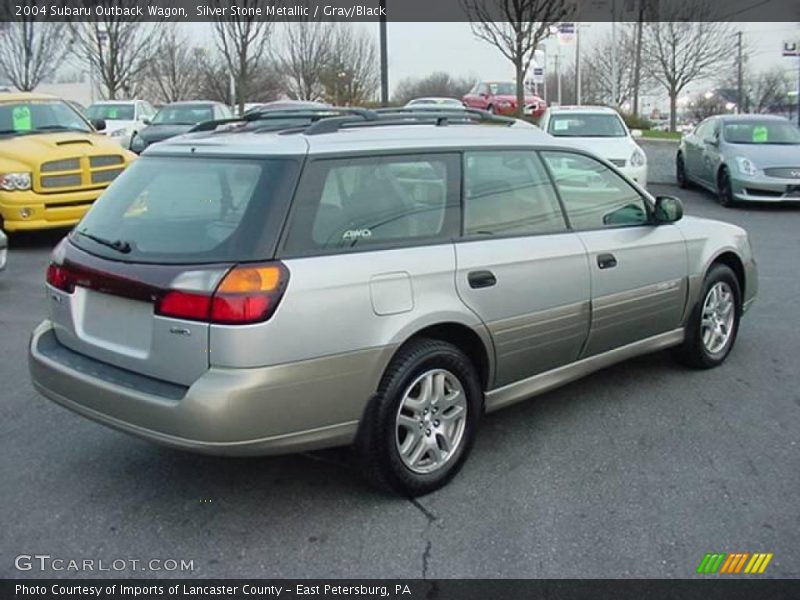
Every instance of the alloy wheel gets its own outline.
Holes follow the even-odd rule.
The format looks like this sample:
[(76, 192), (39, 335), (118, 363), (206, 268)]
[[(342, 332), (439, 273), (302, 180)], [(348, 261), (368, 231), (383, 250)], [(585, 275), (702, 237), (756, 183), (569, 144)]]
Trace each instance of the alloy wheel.
[(730, 340), (733, 333), (735, 318), (735, 297), (732, 289), (726, 282), (720, 281), (713, 285), (706, 296), (703, 307), (701, 325), (701, 337), (706, 351), (713, 355), (723, 351)]

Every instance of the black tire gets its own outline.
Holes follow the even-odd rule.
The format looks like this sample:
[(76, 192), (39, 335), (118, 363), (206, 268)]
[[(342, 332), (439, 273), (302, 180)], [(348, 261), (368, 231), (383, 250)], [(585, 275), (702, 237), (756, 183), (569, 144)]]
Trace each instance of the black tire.
[(491, 114), (495, 115), (495, 109), (493, 105), (489, 105), (486, 110)]
[(717, 178), (717, 195), (718, 201), (721, 206), (729, 208), (733, 206), (735, 201), (734, 200), (732, 192), (732, 187), (730, 179), (730, 175), (726, 167), (722, 167), (719, 172)]
[(678, 186), (682, 189), (687, 189), (691, 187), (691, 184), (686, 174), (685, 165), (684, 159), (682, 153), (679, 152), (676, 157), (676, 178)]
[[(357, 444), (357, 449), (364, 463), (367, 475), (374, 484), (407, 497), (414, 497), (432, 492), (448, 483), (458, 472), (466, 459), (473, 444), (478, 427), (482, 408), (482, 390), (474, 364), (456, 347), (440, 340), (421, 338), (406, 344), (393, 359), (385, 372), (375, 396), (371, 399), (360, 428)], [(418, 378), (433, 370), (445, 370), (457, 378), (466, 396), (466, 415), (460, 442), (441, 466), (430, 473), (413, 472), (404, 462), (399, 449), (398, 417), (401, 405), (407, 392)]]
[[(716, 264), (711, 267), (704, 280), (703, 287), (699, 299), (690, 316), (687, 324), (685, 341), (675, 351), (676, 358), (682, 363), (693, 368), (704, 369), (714, 368), (723, 363), (733, 348), (738, 332), (742, 311), (741, 288), (737, 277), (731, 268), (723, 264)], [(723, 347), (717, 351), (711, 352), (703, 341), (702, 323), (705, 304), (711, 290), (719, 283), (726, 284), (733, 294), (733, 321), (729, 337)]]

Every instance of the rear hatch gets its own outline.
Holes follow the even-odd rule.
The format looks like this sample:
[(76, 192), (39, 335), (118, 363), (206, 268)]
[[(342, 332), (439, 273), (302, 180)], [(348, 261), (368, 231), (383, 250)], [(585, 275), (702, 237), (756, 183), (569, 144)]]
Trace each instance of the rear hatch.
[[(115, 366), (171, 383), (189, 385), (208, 369), (211, 298), (228, 273), (272, 258), (298, 165), (291, 159), (241, 159), (144, 157), (135, 163), (108, 189), (66, 240), (56, 249), (48, 273), (51, 316), (59, 342), (74, 351)], [(228, 301), (224, 318), (236, 318)]]

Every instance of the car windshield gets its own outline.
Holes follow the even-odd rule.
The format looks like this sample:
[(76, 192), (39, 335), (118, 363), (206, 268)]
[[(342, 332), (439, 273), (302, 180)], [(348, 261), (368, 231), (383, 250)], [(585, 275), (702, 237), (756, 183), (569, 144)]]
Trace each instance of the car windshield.
[(88, 107), (87, 114), (90, 119), (115, 120), (126, 120), (131, 121), (135, 119), (135, 112), (133, 104), (95, 104)]
[(213, 106), (209, 105), (169, 105), (159, 110), (152, 121), (154, 124), (193, 125), (206, 121), (214, 120), (214, 115)]
[(794, 125), (786, 121), (776, 120), (755, 120), (747, 120), (727, 122), (723, 126), (723, 137), (726, 142), (734, 144), (774, 144), (795, 145), (800, 144), (800, 130)]
[(491, 91), (492, 95), (509, 95), (516, 96), (516, 85), (511, 82), (501, 82), (499, 83), (490, 83), (488, 84)]
[(620, 118), (614, 114), (556, 114), (549, 120), (548, 133), (557, 137), (627, 137), (627, 132)]
[(91, 127), (71, 106), (60, 100), (33, 100), (29, 101), (22, 101), (0, 102), (0, 136), (16, 136), (59, 131), (72, 131), (91, 132)]
[(296, 161), (286, 159), (243, 159), (177, 158), (161, 157), (141, 157), (106, 190), (75, 229), (71, 237), (72, 243), (94, 254), (128, 262), (171, 264), (245, 261), (268, 257), (263, 249), (273, 247), (279, 231), (280, 218), (290, 195), (297, 169)]

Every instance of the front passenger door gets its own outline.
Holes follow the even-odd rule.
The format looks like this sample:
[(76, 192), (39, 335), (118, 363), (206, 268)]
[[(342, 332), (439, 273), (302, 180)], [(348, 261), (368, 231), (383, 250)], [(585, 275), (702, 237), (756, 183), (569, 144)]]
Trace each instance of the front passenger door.
[(638, 191), (622, 177), (599, 161), (586, 155), (571, 152), (550, 151), (541, 153), (551, 172), (572, 228), (577, 231), (587, 250), (591, 277), (591, 328), (583, 356), (589, 356), (679, 328), (686, 303), (688, 267), (687, 252), (684, 239), (678, 228), (671, 224), (655, 225), (650, 222), (648, 204)]

